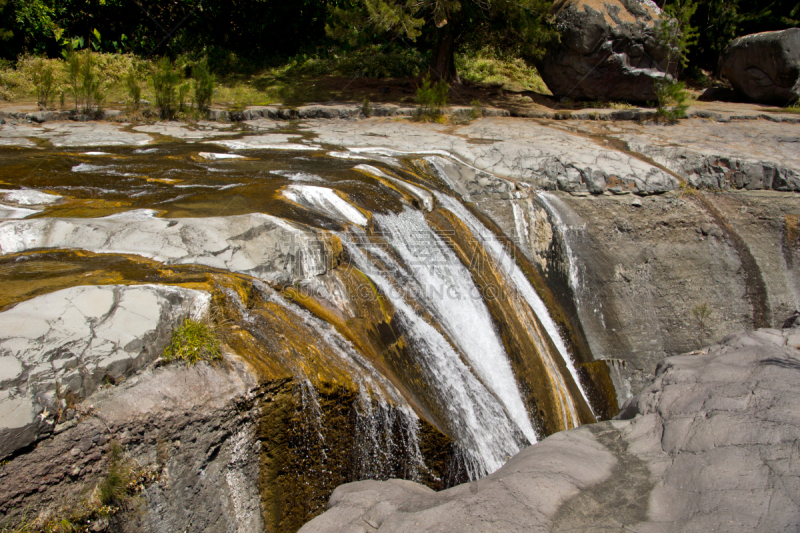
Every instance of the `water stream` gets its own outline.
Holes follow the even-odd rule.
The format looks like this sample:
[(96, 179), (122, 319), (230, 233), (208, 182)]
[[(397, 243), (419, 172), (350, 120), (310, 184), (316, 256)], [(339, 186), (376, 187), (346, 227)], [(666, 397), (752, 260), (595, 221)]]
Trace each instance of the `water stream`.
[[(219, 294), (238, 325), (228, 336), (231, 350), (247, 350), (264, 375), (290, 374), (307, 419), (309, 446), (325, 450), (326, 415), (316, 390), (332, 384), (353, 390), (355, 477), (383, 479), (395, 474), (418, 481), (428, 471), (421, 445), (420, 428), (424, 423), (452, 439), (459, 475), (474, 480), (494, 471), (523, 448), (546, 436), (542, 420), (551, 420), (549, 428), (572, 428), (587, 420), (588, 399), (567, 340), (534, 287), (505, 244), (460, 201), (430, 185), (443, 182), (434, 175), (414, 180), (409, 168), (422, 168), (419, 155), (382, 151), (316, 153), (273, 150), (241, 150), (236, 158), (207, 146), (167, 142), (146, 150), (120, 147), (98, 150), (0, 150), (0, 186), (40, 203), (13, 205), (13, 194), (4, 201), (24, 220), (0, 220), (0, 279), (7, 279), (0, 303), (4, 307), (47, 290), (82, 283), (133, 283), (155, 279), (165, 283), (200, 283)], [(492, 301), (482, 275), (459, 248), (461, 241), (476, 247), (500, 287), (501, 301)], [(278, 240), (259, 252), (248, 242), (274, 226), (293, 236), (295, 249)], [(345, 279), (357, 279), (380, 316), (369, 314)], [(265, 272), (291, 263), (298, 266), (280, 277)], [(279, 258), (267, 266), (249, 263), (279, 253)], [(359, 331), (375, 331), (372, 341), (357, 337)], [(451, 234), (441, 228), (443, 219), (454, 221)], [(536, 366), (519, 363), (525, 357), (537, 358)], [(305, 301), (290, 298), (302, 293), (310, 295)], [(254, 295), (249, 303), (241, 295), (248, 291)], [(394, 367), (383, 360), (390, 351)], [(37, 269), (19, 269), (20, 261)], [(91, 252), (84, 260), (73, 254)], [(126, 257), (124, 265), (110, 257)]]

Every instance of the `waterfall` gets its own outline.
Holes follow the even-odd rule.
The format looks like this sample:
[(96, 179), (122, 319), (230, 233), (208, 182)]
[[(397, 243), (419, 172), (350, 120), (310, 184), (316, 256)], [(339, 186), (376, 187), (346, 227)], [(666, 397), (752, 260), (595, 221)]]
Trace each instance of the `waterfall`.
[[(410, 351), (420, 358), (415, 362), (423, 368), (428, 379), (427, 388), (437, 396), (447, 415), (453, 436), (466, 455), (465, 465), (470, 479), (477, 479), (496, 470), (525, 445), (536, 442), (537, 437), (520, 396), (513, 372), (485, 307), (469, 273), (445, 242), (430, 229), (420, 212), (407, 209), (399, 215), (374, 215), (376, 226), (386, 234), (388, 244), (401, 259), (400, 263), (378, 243), (365, 245), (364, 233), (354, 229), (351, 238), (343, 234), (342, 240), (355, 266), (370, 278), (395, 307), (398, 326), (406, 333)], [(440, 331), (417, 312), (418, 307), (427, 311), (444, 331)], [(468, 366), (457, 349), (463, 350)]]
[[(587, 403), (589, 404), (586, 393), (580, 382), (572, 357), (558, 328), (548, 311), (546, 306), (514, 259), (500, 240), (459, 202), (448, 195), (436, 192), (438, 202), (462, 221), (482, 243), (494, 262), (506, 276), (509, 286), (513, 287), (534, 313), (557, 349), (558, 355), (564, 362), (571, 376)], [(537, 333), (538, 327), (530, 323), (531, 339), (539, 345), (539, 351), (543, 360), (551, 370), (551, 377), (561, 392), (559, 396), (563, 404), (565, 416), (569, 415), (571, 420), (565, 420), (565, 427), (576, 427), (580, 424), (575, 405), (566, 384), (550, 351)], [(519, 313), (524, 317), (526, 313)], [(518, 305), (523, 302), (514, 302)]]
[[(428, 472), (419, 444), (419, 420), (416, 414), (392, 383), (381, 374), (330, 324), (307, 311), (284, 300), (278, 293), (263, 282), (254, 281), (253, 286), (264, 300), (278, 305), (287, 310), (318, 336), (319, 340), (332, 350), (343, 364), (350, 368), (349, 373), (358, 386), (359, 394), (354, 408), (356, 413), (355, 458), (359, 479), (387, 479), (393, 472), (393, 466), (402, 465), (406, 479), (419, 481), (420, 472)], [(308, 427), (321, 453), (325, 455), (325, 416), (320, 406), (318, 394), (314, 385), (299, 365), (288, 363), (295, 368), (295, 391), (301, 402), (304, 422)], [(253, 333), (257, 336), (260, 317), (249, 313), (235, 292), (225, 288), (226, 295), (234, 301), (244, 321), (253, 325)]]
[(569, 284), (577, 301), (580, 297), (580, 290), (582, 287), (579, 277), (579, 270), (577, 258), (573, 251), (567, 234), (568, 230), (568, 226), (563, 220), (559, 212), (552, 204), (560, 201), (554, 196), (545, 192), (540, 192), (537, 196), (553, 219), (558, 229), (561, 233), (568, 262)]
[(531, 424), (529, 415), (520, 396), (516, 380), (502, 342), (492, 322), (492, 318), (470, 273), (440, 235), (431, 229), (419, 211), (407, 209), (398, 215), (375, 215), (375, 223), (394, 250), (410, 268), (410, 273), (428, 296), (426, 303), (429, 310), (466, 359), (472, 369), (484, 384), (501, 402), (512, 420), (532, 444), (538, 439)]

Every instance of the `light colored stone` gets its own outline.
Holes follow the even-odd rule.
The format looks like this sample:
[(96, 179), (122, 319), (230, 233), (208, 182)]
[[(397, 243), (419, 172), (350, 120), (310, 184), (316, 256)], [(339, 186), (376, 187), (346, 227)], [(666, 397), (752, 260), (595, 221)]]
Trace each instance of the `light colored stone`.
[(712, 347), (707, 355), (677, 356), (666, 360), (655, 382), (624, 409), (621, 418), (555, 434), (515, 455), (504, 467), (483, 479), (429, 495), (423, 487), (391, 481), (365, 481), (342, 485), (335, 490), (329, 502), (329, 510), (302, 527), (300, 533), (322, 533), (348, 530), (366, 524), (380, 531), (467, 531), (471, 532), (627, 530), (649, 532), (710, 531), (794, 531), (800, 516), (800, 471), (792, 461), (800, 434), (800, 386), (796, 376), (800, 368), (800, 356), (796, 351), (775, 345), (771, 340), (760, 340), (758, 345), (725, 352), (721, 346)]
[(33, 220), (0, 222), (0, 253), (5, 254), (43, 248), (61, 248), (82, 249), (100, 253), (137, 254), (170, 264), (198, 264), (252, 275), (266, 280), (291, 282), (325, 273), (332, 259), (327, 238), (322, 232), (264, 214), (257, 213), (238, 216), (177, 219), (154, 218), (151, 211), (137, 210), (98, 219), (72, 219), (42, 218)]
[(159, 122), (154, 124), (136, 126), (132, 128), (134, 131), (146, 133), (153, 133), (183, 140), (199, 140), (222, 136), (231, 135), (230, 126), (226, 127), (215, 123), (205, 122), (193, 128), (184, 123), (176, 122)]
[(46, 422), (57, 409), (55, 403), (71, 392), (79, 397), (86, 397), (96, 390), (106, 376), (116, 379), (131, 374), (159, 356), (170, 338), (172, 328), (185, 317), (199, 317), (207, 312), (210, 296), (205, 292), (169, 286), (140, 285), (136, 286), (80, 286), (61, 290), (24, 301), (0, 313), (0, 321), (5, 327), (0, 333), (0, 390), (8, 393), (0, 402), (0, 413), (4, 413), (0, 427), (0, 434), (5, 436), (0, 443), (0, 457), (35, 441), (47, 426)]
[[(630, 155), (589, 142), (586, 138), (563, 131), (555, 127), (530, 127), (528, 123), (507, 119), (481, 119), (450, 134), (441, 125), (424, 125), (386, 120), (377, 120), (349, 123), (326, 121), (309, 121), (303, 125), (318, 135), (317, 142), (348, 147), (355, 154), (377, 154), (387, 156), (414, 154), (446, 157), (495, 177), (527, 182), (536, 187), (576, 190), (590, 181), (599, 182), (593, 176), (615, 176), (623, 183), (646, 193), (664, 192), (678, 188), (678, 180), (664, 171)], [(497, 141), (490, 144), (472, 144), (469, 140), (482, 140), (490, 139)]]
[(0, 189), (0, 194), (6, 202), (13, 203), (17, 205), (39, 205), (48, 204), (56, 202), (63, 196), (46, 193), (33, 189), (6, 190)]
[(232, 150), (246, 150), (250, 149), (265, 150), (269, 149), (282, 150), (312, 151), (321, 149), (318, 145), (308, 144), (301, 142), (301, 136), (297, 135), (273, 134), (264, 134), (260, 135), (251, 135), (231, 140), (217, 140), (212, 142)]
[(10, 356), (2, 356), (0, 359), (0, 383), (15, 380), (21, 376), (24, 371), (20, 362), (16, 357)]

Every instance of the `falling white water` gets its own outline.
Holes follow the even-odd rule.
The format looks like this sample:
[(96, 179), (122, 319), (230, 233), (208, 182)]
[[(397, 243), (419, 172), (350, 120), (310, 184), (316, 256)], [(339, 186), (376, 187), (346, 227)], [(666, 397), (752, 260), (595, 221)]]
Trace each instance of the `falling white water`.
[(517, 238), (517, 245), (525, 245), (529, 237), (529, 229), (528, 222), (522, 209), (516, 202), (511, 202), (511, 205), (515, 223), (515, 227)]
[[(527, 438), (530, 443), (536, 442), (536, 436), (526, 415), (517, 425), (501, 401), (480, 382), (443, 334), (420, 316), (400, 292), (424, 294), (425, 290), (417, 281), (414, 274), (377, 247), (369, 249), (370, 255), (381, 258), (382, 265), (376, 265), (359, 246), (343, 235), (343, 242), (356, 266), (371, 279), (392, 303), (396, 311), (395, 319), (402, 330), (406, 332), (410, 351), (420, 357), (417, 361), (429, 381), (428, 388), (438, 394), (448, 416), (455, 438), (468, 455), (467, 472), (470, 479), (477, 479), (496, 470), (520, 449), (520, 439)], [(515, 405), (507, 391), (513, 391), (519, 397), (513, 373), (503, 395), (514, 409)], [(435, 287), (427, 287), (434, 292), (447, 290), (443, 280), (434, 279)], [(388, 270), (394, 280), (404, 280), (403, 287), (396, 287), (384, 273)], [(471, 320), (475, 316), (466, 313), (458, 315), (461, 320)], [(438, 315), (440, 310), (430, 301), (427, 307)], [(466, 325), (483, 332), (488, 331), (469, 321)], [(391, 231), (392, 224), (383, 219), (387, 231)], [(403, 227), (408, 230), (419, 227), (415, 224)], [(397, 253), (406, 253), (401, 246)], [(439, 246), (447, 247), (441, 240)], [(523, 405), (520, 398), (517, 406)], [(454, 256), (454, 263), (460, 264)], [(475, 353), (474, 346), (469, 352)], [(403, 225), (393, 227), (398, 230)], [(467, 280), (472, 281), (467, 272)], [(470, 342), (462, 339), (463, 344)], [(413, 256), (406, 259), (414, 260)]]
[(407, 208), (401, 214), (375, 215), (375, 223), (392, 247), (410, 268), (410, 272), (420, 286), (429, 292), (428, 306), (436, 319), (466, 358), (472, 368), (487, 387), (504, 405), (511, 418), (531, 443), (536, 442), (536, 435), (530, 421), (529, 415), (520, 395), (513, 371), (501, 340), (495, 329), (492, 318), (470, 273), (443, 239), (432, 230), (421, 213)]
[(558, 228), (561, 232), (568, 262), (569, 276), (569, 284), (577, 301), (579, 298), (579, 290), (582, 286), (580, 282), (579, 275), (578, 261), (572, 250), (569, 240), (566, 235), (567, 227), (558, 211), (552, 204), (557, 199), (548, 193), (542, 192), (537, 194), (549, 213), (554, 219)]
[[(496, 264), (501, 269), (534, 312), (558, 351), (573, 379), (589, 406), (588, 399), (580, 381), (571, 356), (557, 326), (550, 315), (546, 306), (514, 259), (495, 235), (471, 214), (460, 202), (445, 194), (436, 193), (437, 201), (464, 222), (467, 226), (480, 240)], [(550, 365), (553, 377), (558, 380), (567, 404), (564, 411), (572, 417), (573, 426), (579, 425), (577, 411), (554, 361), (549, 359), (547, 350), (540, 350), (544, 361)]]
[[(362, 416), (375, 417), (370, 420), (357, 419), (357, 433), (354, 437), (359, 445), (360, 477), (382, 479), (389, 473), (393, 462), (403, 463), (406, 479), (418, 481), (421, 472), (429, 472), (419, 446), (419, 419), (417, 415), (393, 384), (381, 374), (329, 323), (315, 316), (303, 308), (290, 304), (265, 283), (256, 280), (253, 285), (265, 300), (285, 308), (323, 340), (349, 369), (349, 373), (358, 384), (360, 399), (357, 408)], [(324, 443), (324, 414), (320, 407), (315, 387), (299, 368), (295, 369), (301, 403), (319, 443)], [(243, 319), (255, 326), (254, 331), (257, 335), (259, 317), (252, 315), (236, 293), (229, 289), (222, 289), (235, 304)], [(396, 444), (392, 432), (399, 425), (401, 442)], [(319, 448), (324, 455), (324, 446)], [(399, 417), (399, 424), (395, 423)]]
[(282, 190), (282, 194), (290, 200), (313, 211), (320, 212), (334, 219), (365, 226), (368, 222), (367, 218), (355, 207), (336, 194), (334, 190), (327, 188), (308, 185), (296, 185), (292, 184)]

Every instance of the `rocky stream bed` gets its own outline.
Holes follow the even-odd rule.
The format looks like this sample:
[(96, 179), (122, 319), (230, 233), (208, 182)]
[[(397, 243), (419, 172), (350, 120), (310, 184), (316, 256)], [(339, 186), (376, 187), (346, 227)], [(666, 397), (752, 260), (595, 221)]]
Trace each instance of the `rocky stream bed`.
[[(622, 529), (641, 531), (796, 531), (800, 523), (799, 323), (788, 319), (800, 306), (800, 124), (734, 116), (717, 119), (694, 118), (669, 126), (634, 121), (488, 117), (461, 126), (414, 123), (402, 117), (285, 120), (254, 109), (239, 122), (131, 124), (10, 120), (0, 130), (0, 525), (10, 527), (84, 498), (106, 472), (108, 443), (120, 442), (130, 459), (153, 474), (129, 507), (93, 525), (95, 531), (548, 531)], [(174, 331), (187, 319), (211, 324), (221, 342), (221, 361), (188, 366), (161, 359)]]

